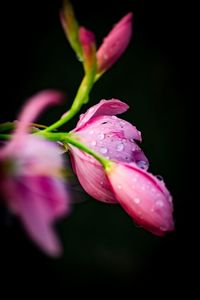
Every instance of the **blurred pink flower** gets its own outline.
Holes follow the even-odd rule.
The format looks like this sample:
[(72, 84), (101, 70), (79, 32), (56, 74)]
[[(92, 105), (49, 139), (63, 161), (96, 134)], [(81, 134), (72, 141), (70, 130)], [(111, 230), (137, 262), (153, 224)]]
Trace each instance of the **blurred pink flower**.
[(28, 133), (28, 128), (33, 120), (44, 107), (50, 104), (54, 104), (58, 102), (60, 97), (59, 93), (52, 91), (47, 91), (38, 94), (27, 102), (19, 117), (16, 130), (13, 134), (12, 138), (5, 146), (0, 149), (1, 180), (0, 187), (7, 204), (12, 212), (19, 216), (27, 232), (40, 248), (48, 254), (54, 256), (61, 254), (61, 246), (53, 229), (52, 224), (55, 219), (61, 216), (66, 215), (69, 211), (69, 199), (66, 191), (62, 174), (63, 170), (63, 160), (60, 154), (59, 146), (38, 136), (32, 135)]
[[(142, 168), (148, 168), (148, 161), (144, 154), (134, 140), (141, 141), (141, 135), (135, 126), (124, 120), (118, 118), (114, 115), (125, 112), (128, 108), (128, 105), (116, 99), (112, 99), (110, 100), (102, 100), (96, 105), (92, 107), (84, 114), (80, 116), (80, 119), (75, 129), (72, 131), (79, 140), (95, 151), (108, 158), (120, 162), (134, 162)], [(71, 155), (73, 168), (81, 184), (87, 193), (96, 199), (105, 202), (116, 203), (116, 200), (104, 171), (99, 162), (91, 156), (70, 145), (69, 147)]]
[(124, 209), (133, 219), (138, 224), (156, 235), (161, 236), (165, 234), (165, 232), (174, 230), (173, 215), (172, 216), (173, 210), (172, 198), (163, 181), (157, 178), (146, 171), (141, 169), (134, 163), (129, 164), (125, 163), (113, 162), (107, 172), (108, 178), (115, 196), (118, 201)]
[(132, 22), (133, 14), (129, 13), (121, 19), (114, 27), (104, 40), (97, 52), (98, 70), (99, 75), (108, 69), (116, 62), (126, 49), (130, 41), (132, 33)]

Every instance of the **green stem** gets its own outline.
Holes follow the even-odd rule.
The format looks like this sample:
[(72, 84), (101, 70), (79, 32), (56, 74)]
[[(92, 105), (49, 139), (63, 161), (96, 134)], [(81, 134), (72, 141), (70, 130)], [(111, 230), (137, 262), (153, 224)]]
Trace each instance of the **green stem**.
[(56, 129), (61, 126), (63, 125), (76, 115), (80, 110), (83, 104), (87, 102), (87, 98), (90, 91), (94, 82), (87, 76), (85, 76), (82, 81), (79, 88), (75, 98), (72, 105), (70, 109), (63, 117), (53, 124), (48, 127), (42, 131), (40, 132), (49, 132)]
[(72, 145), (87, 153), (91, 155), (95, 158), (102, 164), (104, 168), (106, 168), (109, 162), (109, 160), (100, 155), (96, 152), (86, 146), (75, 139), (74, 139), (69, 136), (66, 137), (66, 142), (67, 142)]
[[(104, 157), (86, 146), (86, 145), (79, 142), (74, 134), (62, 132), (56, 133), (40, 131), (41, 132), (37, 132), (33, 135), (37, 135), (41, 136), (41, 135), (45, 138), (52, 141), (59, 141), (64, 143), (68, 143), (91, 155), (95, 158), (102, 164), (105, 169), (109, 169), (108, 168), (110, 164), (110, 161)], [(5, 140), (7, 140), (11, 138), (13, 136), (9, 134), (0, 134), (0, 139)]]
[(0, 134), (0, 139), (5, 140), (12, 138), (11, 137), (11, 135), (9, 134)]
[(110, 162), (110, 161), (101, 155), (89, 148), (84, 144), (78, 141), (75, 135), (73, 134), (60, 132), (58, 133), (43, 132), (42, 133), (44, 137), (45, 137), (50, 140), (63, 142), (64, 143), (68, 143), (91, 155), (95, 158), (102, 164), (104, 168), (107, 168)]

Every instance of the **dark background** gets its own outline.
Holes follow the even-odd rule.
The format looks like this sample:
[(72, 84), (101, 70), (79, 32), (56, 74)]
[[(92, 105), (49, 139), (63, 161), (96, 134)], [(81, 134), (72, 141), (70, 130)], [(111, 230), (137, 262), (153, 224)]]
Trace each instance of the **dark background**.
[[(18, 221), (2, 213), (1, 236), (1, 252), (0, 261), (3, 278), (2, 287), (16, 285), (15, 292), (21, 292), (24, 287), (36, 292), (42, 289), (45, 293), (62, 292), (66, 295), (71, 288), (75, 292), (84, 287), (89, 292), (94, 285), (101, 288), (95, 291), (103, 292), (106, 287), (113, 287), (113, 291), (117, 291), (122, 287), (142, 294), (146, 290), (156, 295), (159, 286), (165, 292), (183, 288), (188, 279), (189, 250), (192, 246), (189, 241), (188, 221), (186, 217), (186, 208), (191, 196), (188, 185), (189, 178), (188, 163), (189, 165), (187, 140), (189, 131), (188, 126), (188, 105), (192, 39), (190, 30), (192, 18), (188, 7), (164, 1), (139, 1), (117, 0), (88, 1), (75, 0), (73, 4), (80, 23), (95, 32), (98, 46), (113, 24), (129, 11), (135, 12), (133, 38), (128, 49), (118, 62), (102, 78), (94, 87), (91, 96), (91, 106), (103, 98), (107, 99), (115, 97), (127, 102), (131, 108), (123, 117), (136, 125), (143, 135), (142, 147), (150, 160), (151, 171), (155, 174), (162, 174), (174, 198), (176, 231), (163, 238), (156, 237), (136, 226), (120, 207), (100, 203), (83, 194), (80, 194), (80, 203), (75, 204), (71, 216), (57, 223), (57, 229), (64, 247), (64, 256), (60, 259), (50, 259), (40, 252), (26, 236)], [(67, 102), (61, 106), (48, 110), (41, 116), (40, 121), (49, 124), (58, 118), (65, 110), (65, 106), (69, 107), (83, 74), (81, 66), (66, 40), (59, 21), (59, 10), (62, 1), (35, 1), (28, 2), (9, 2), (1, 7), (3, 22), (1, 39), (2, 81), (1, 121), (14, 120), (19, 109), (26, 99), (36, 92), (48, 88), (57, 89), (67, 93)], [(64, 128), (69, 131), (76, 124), (77, 118)], [(9, 294), (9, 288), (5, 288)]]

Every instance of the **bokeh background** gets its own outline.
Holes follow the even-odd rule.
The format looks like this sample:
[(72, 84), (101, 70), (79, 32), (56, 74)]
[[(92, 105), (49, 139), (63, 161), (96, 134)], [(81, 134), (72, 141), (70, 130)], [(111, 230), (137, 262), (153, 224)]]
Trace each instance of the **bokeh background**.
[[(165, 292), (182, 285), (187, 277), (187, 266), (188, 262), (187, 251), (189, 236), (187, 227), (186, 208), (188, 193), (187, 151), (186, 142), (188, 132), (186, 98), (188, 87), (185, 75), (188, 69), (187, 55), (190, 50), (189, 45), (184, 42), (189, 30), (185, 14), (186, 8), (165, 3), (161, 1), (115, 0), (90, 1), (73, 0), (73, 4), (80, 23), (95, 32), (98, 46), (113, 24), (129, 11), (134, 11), (134, 35), (129, 47), (119, 61), (102, 78), (94, 87), (90, 98), (91, 106), (103, 98), (107, 99), (115, 97), (130, 104), (130, 110), (122, 116), (133, 123), (142, 132), (143, 138), (142, 148), (150, 159), (150, 170), (155, 174), (162, 174), (174, 198), (174, 215), (176, 223), (176, 231), (163, 238), (156, 237), (140, 228), (136, 227), (124, 211), (118, 206), (101, 204), (83, 193), (77, 194), (78, 201), (73, 207), (73, 213), (55, 225), (64, 247), (64, 256), (59, 259), (50, 259), (38, 250), (27, 237), (18, 221), (1, 210), (1, 229), (0, 264), (4, 287), (16, 285), (15, 291), (21, 292), (24, 286), (32, 292), (42, 290), (46, 293), (63, 292), (65, 296), (72, 287), (74, 293), (81, 288), (90, 291), (92, 286), (101, 287), (96, 291), (101, 292), (107, 287), (113, 287), (113, 292), (122, 287), (142, 293), (146, 289), (156, 294), (157, 285), (163, 288)], [(36, 92), (45, 89), (58, 89), (67, 94), (67, 101), (61, 106), (49, 109), (40, 116), (40, 121), (48, 125), (62, 114), (72, 101), (83, 74), (82, 68), (66, 40), (59, 21), (59, 12), (61, 1), (23, 1), (4, 3), (2, 10), (4, 16), (2, 41), (3, 61), (1, 72), (3, 77), (1, 108), (1, 121), (14, 120), (25, 100)], [(63, 128), (67, 130), (73, 129), (78, 117)]]

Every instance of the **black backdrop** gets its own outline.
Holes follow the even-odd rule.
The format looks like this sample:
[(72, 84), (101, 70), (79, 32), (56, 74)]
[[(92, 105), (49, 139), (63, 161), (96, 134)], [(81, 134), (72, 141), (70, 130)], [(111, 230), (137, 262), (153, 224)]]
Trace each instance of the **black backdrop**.
[[(81, 194), (79, 203), (75, 204), (72, 216), (57, 223), (57, 229), (64, 246), (64, 256), (57, 260), (50, 259), (41, 253), (26, 236), (17, 220), (11, 219), (2, 212), (1, 237), (1, 252), (0, 261), (3, 278), (3, 286), (9, 294), (11, 286), (16, 285), (15, 292), (21, 292), (25, 287), (32, 291), (44, 290), (47, 295), (53, 292), (62, 292), (65, 296), (72, 287), (74, 292), (85, 286), (89, 292), (92, 285), (102, 288), (95, 291), (101, 292), (106, 287), (114, 287), (113, 292), (122, 287), (142, 293), (146, 290), (158, 294), (157, 288), (161, 287), (165, 291), (171, 291), (174, 287), (181, 288), (188, 277), (187, 268), (188, 263), (189, 233), (186, 215), (186, 207), (189, 198), (188, 185), (188, 148), (186, 142), (188, 132), (187, 97), (189, 90), (189, 58), (191, 54), (190, 13), (187, 7), (161, 2), (120, 0), (84, 1), (77, 0), (73, 2), (80, 23), (95, 32), (98, 45), (113, 24), (129, 11), (134, 11), (134, 35), (128, 50), (115, 66), (95, 85), (91, 95), (91, 103), (95, 105), (100, 99), (116, 97), (128, 103), (131, 107), (130, 111), (124, 114), (124, 118), (134, 123), (143, 134), (142, 146), (150, 161), (153, 174), (162, 174), (174, 198), (176, 231), (163, 238), (157, 238), (132, 224), (130, 218), (117, 206), (107, 206)], [(1, 121), (12, 120), (16, 117), (17, 112), (27, 97), (42, 89), (54, 88), (64, 91), (67, 95), (69, 106), (82, 76), (82, 70), (66, 40), (59, 22), (58, 13), (62, 1), (42, 1), (36, 0), (31, 2), (5, 2), (1, 9), (3, 15), (2, 38), (2, 82)], [(65, 105), (49, 110), (39, 119), (48, 125), (63, 112)], [(71, 130), (78, 118), (65, 127)]]

